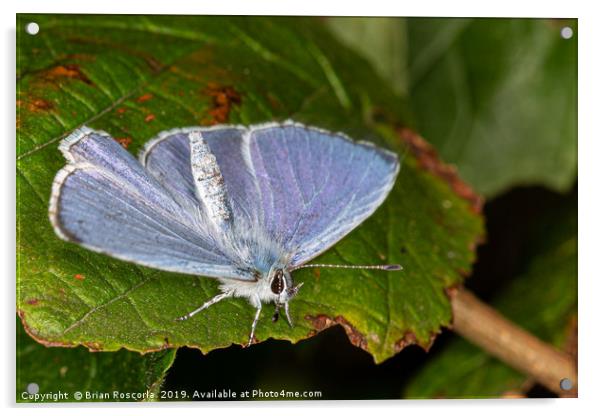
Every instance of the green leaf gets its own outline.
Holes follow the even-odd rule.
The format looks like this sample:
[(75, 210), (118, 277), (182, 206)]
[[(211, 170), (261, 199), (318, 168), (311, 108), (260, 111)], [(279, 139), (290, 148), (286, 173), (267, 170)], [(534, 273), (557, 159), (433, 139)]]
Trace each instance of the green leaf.
[[(577, 310), (577, 213), (576, 205), (566, 211), (553, 211), (536, 229), (535, 254), (529, 264), (525, 273), (518, 277), (493, 300), (492, 305), (507, 317), (541, 339), (563, 350), (573, 334), (571, 330), (575, 322)], [(408, 384), (403, 394), (405, 398), (440, 398), (501, 397), (504, 393), (520, 391), (527, 378), (475, 346), (460, 338), (456, 338), (438, 355), (432, 358)]]
[(522, 19), (391, 18), (329, 18), (329, 26), (338, 37), (364, 55), (379, 72), (412, 102), (415, 126), (440, 152), (445, 161), (457, 164), (461, 177), (486, 196), (493, 196), (516, 185), (541, 184), (558, 191), (568, 191), (577, 176), (577, 38), (563, 39), (560, 35), (561, 27), (568, 26), (577, 31), (577, 20)]
[(576, 32), (577, 20), (564, 21), (536, 19), (409, 19), (407, 23), (410, 67), (410, 97), (416, 114), (417, 128), (440, 152), (444, 159), (457, 165), (462, 177), (487, 196), (493, 196), (515, 185), (540, 184), (558, 191), (568, 191), (574, 182), (577, 172), (577, 38), (562, 39), (560, 29), (567, 24)]
[(393, 88), (395, 92), (404, 95), (408, 93), (408, 73), (405, 60), (408, 53), (407, 49), (406, 20), (401, 18), (387, 17), (364, 18), (360, 17), (331, 17), (326, 20), (328, 26), (337, 37), (345, 44), (355, 49), (367, 59), (373, 66), (376, 72), (386, 80)]
[[(143, 355), (134, 352), (124, 351), (113, 353), (93, 353), (82, 347), (70, 348), (48, 348), (37, 343), (27, 335), (22, 325), (17, 322), (17, 365), (16, 398), (17, 402), (36, 402), (27, 392), (30, 384), (37, 383), (39, 395), (62, 392), (62, 396), (55, 395), (56, 399), (46, 397), (43, 402), (104, 401), (142, 401), (158, 400), (160, 388), (166, 372), (171, 366), (175, 357), (175, 350), (169, 350)], [(73, 396), (77, 391), (83, 394), (82, 398), (78, 400)], [(96, 393), (107, 393), (110, 398), (103, 398)], [(96, 394), (96, 396), (86, 396), (86, 392)]]
[[(246, 341), (255, 310), (242, 299), (226, 300), (185, 322), (174, 322), (174, 318), (188, 312), (218, 292), (217, 281), (162, 272), (115, 260), (57, 239), (46, 216), (52, 179), (65, 162), (56, 147), (59, 141), (75, 127), (84, 123), (109, 132), (135, 154), (150, 137), (165, 129), (196, 124), (231, 123), (249, 124), (289, 118), (345, 133), (408, 153), (394, 128), (403, 123), (407, 108), (360, 58), (334, 40), (317, 20), (301, 18), (254, 18), (142, 16), (19, 16), (19, 28), (32, 19), (40, 24), (40, 34), (34, 37), (19, 33), (18, 44), (18, 242), (18, 306), (22, 319), (39, 342), (64, 345), (84, 345), (91, 349), (109, 351), (125, 348), (141, 352), (188, 345), (206, 351)], [(293, 278), (306, 284), (290, 306), (295, 326), (292, 330), (284, 320), (271, 324), (269, 308), (264, 312), (255, 335), (260, 341), (270, 337), (299, 341), (336, 322), (344, 326), (352, 342), (370, 352), (379, 363), (413, 341), (427, 348), (440, 326), (449, 324), (452, 312), (443, 288), (460, 283), (474, 259), (474, 246), (483, 231), (477, 205), (456, 193), (458, 179), (441, 174), (444, 167), (429, 154), (421, 154), (419, 159), (407, 155), (396, 185), (385, 204), (366, 222), (316, 261), (353, 264), (402, 263), (404, 272), (380, 272), (302, 269)], [(387, 108), (393, 120), (386, 124), (372, 119), (376, 108)], [(413, 151), (420, 139), (414, 138)]]

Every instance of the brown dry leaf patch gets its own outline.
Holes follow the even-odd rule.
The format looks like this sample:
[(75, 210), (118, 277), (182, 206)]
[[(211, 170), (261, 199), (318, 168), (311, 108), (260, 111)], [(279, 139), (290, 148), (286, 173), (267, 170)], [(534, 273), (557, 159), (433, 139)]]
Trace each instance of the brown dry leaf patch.
[(481, 214), (484, 201), (483, 197), (479, 195), (466, 183), (459, 177), (457, 170), (454, 166), (446, 164), (440, 159), (436, 150), (418, 134), (409, 128), (404, 127), (397, 130), (399, 136), (408, 147), (419, 163), (420, 167), (445, 180), (456, 194), (462, 198), (468, 201), (473, 212), (477, 214)]
[(310, 332), (309, 336), (313, 336), (318, 332), (330, 327), (338, 324), (342, 326), (352, 344), (365, 350), (368, 351), (367, 342), (365, 336), (358, 331), (353, 325), (342, 316), (337, 316), (334, 318), (321, 314), (316, 316), (307, 315), (305, 318), (313, 325), (316, 330)]
[(63, 65), (59, 65), (49, 69), (42, 74), (42, 78), (48, 81), (53, 82), (58, 80), (62, 78), (66, 78), (75, 79), (83, 82), (89, 85), (95, 85), (80, 69), (79, 65), (75, 64), (65, 64)]
[(126, 149), (127, 149), (130, 144), (131, 144), (132, 140), (130, 137), (116, 137), (115, 140), (119, 143)]
[(53, 109), (55, 105), (51, 102), (41, 98), (31, 97), (26, 98), (17, 100), (16, 105), (20, 108), (25, 107), (29, 112), (34, 113), (45, 112)]
[(207, 122), (207, 124), (221, 124), (225, 123), (229, 120), (229, 116), (233, 106), (236, 105), (240, 105), (242, 101), (241, 95), (231, 86), (224, 86), (214, 83), (209, 83), (203, 91), (204, 94), (212, 98), (212, 106), (209, 111), (210, 118)]
[(153, 94), (149, 93), (146, 93), (139, 97), (138, 97), (136, 101), (139, 103), (142, 103), (152, 99), (153, 98)]
[(427, 353), (431, 348), (436, 338), (440, 331), (435, 332), (430, 334), (430, 339), (425, 343), (421, 343), (417, 341), (416, 335), (413, 332), (409, 331), (404, 334), (404, 337), (397, 341), (394, 345), (394, 351), (399, 352), (406, 347), (412, 345), (417, 345), (422, 348)]

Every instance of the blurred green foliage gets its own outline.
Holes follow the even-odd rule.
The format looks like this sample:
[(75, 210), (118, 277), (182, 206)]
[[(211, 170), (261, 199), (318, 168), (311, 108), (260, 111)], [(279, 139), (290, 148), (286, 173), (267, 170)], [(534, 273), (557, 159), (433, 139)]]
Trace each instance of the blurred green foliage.
[[(335, 34), (365, 56), (378, 71), (407, 98), (413, 111), (415, 128), (439, 150), (444, 160), (456, 164), (462, 177), (488, 198), (497, 195), (516, 185), (543, 185), (560, 192), (567, 192), (574, 183), (577, 172), (577, 20), (539, 19), (383, 18), (371, 19), (337, 18), (328, 22)], [(561, 28), (572, 27), (574, 36), (567, 40), (561, 36)]]

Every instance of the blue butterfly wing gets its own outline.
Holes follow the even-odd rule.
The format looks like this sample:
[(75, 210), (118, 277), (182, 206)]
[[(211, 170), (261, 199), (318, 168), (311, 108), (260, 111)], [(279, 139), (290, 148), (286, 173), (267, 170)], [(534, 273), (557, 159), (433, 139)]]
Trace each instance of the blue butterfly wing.
[(191, 161), (190, 148), (188, 138), (188, 132), (183, 129), (176, 129), (160, 133), (158, 137), (148, 142), (139, 157), (140, 162), (153, 177), (181, 204), (185, 206), (199, 206), (196, 194), (194, 180), (191, 171)]
[(372, 214), (384, 200), (392, 188), (399, 169), (399, 162), (396, 154), (365, 143), (355, 143), (345, 136), (292, 123), (253, 127), (245, 136), (247, 163), (256, 180), (257, 198), (262, 225), (271, 236), (279, 241), (292, 254), (291, 265), (296, 266), (304, 263), (320, 254), (337, 242)]
[(253, 276), (239, 268), (231, 258), (220, 250), (220, 243), (206, 231), (201, 210), (180, 204), (177, 199), (142, 167), (139, 162), (106, 134), (89, 129), (82, 129), (75, 132), (61, 143), (60, 148), (70, 163), (57, 174), (54, 181), (49, 211), (50, 219), (58, 235), (66, 240), (76, 242), (92, 250), (104, 253), (120, 259), (164, 270), (217, 277), (227, 277), (252, 281)]
[(257, 202), (257, 195), (254, 175), (247, 166), (245, 159), (242, 138), (247, 130), (243, 127), (229, 126), (203, 127), (191, 127), (171, 130), (160, 134), (155, 140), (149, 142), (139, 157), (142, 164), (163, 186), (179, 199), (192, 199), (196, 201), (194, 180), (191, 172), (190, 161), (190, 147), (188, 134), (192, 132), (200, 132), (210, 148), (215, 157), (226, 186), (228, 197), (233, 210), (235, 218), (243, 220), (246, 225), (258, 224), (258, 214), (260, 206)]
[[(151, 142), (140, 156), (141, 161), (166, 189), (185, 195), (194, 193), (194, 185), (189, 165), (190, 152), (187, 136), (191, 131), (200, 131), (215, 156), (225, 183), (235, 218), (250, 227), (259, 227), (273, 241), (292, 256), (291, 266), (300, 265), (315, 257), (336, 243), (373, 213), (384, 200), (393, 186), (399, 168), (398, 155), (366, 143), (356, 143), (345, 136), (292, 123), (262, 125), (249, 128), (230, 126), (180, 129), (161, 134), (155, 143)], [(237, 235), (229, 235), (235, 240)]]

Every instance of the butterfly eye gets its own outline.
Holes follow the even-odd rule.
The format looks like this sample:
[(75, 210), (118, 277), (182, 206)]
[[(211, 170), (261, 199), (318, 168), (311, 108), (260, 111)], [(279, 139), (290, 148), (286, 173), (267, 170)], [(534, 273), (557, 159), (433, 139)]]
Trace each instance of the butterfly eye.
[(271, 285), (271, 289), (274, 294), (281, 294), (284, 289), (284, 281), (283, 274), (282, 270), (277, 270), (272, 281)]

